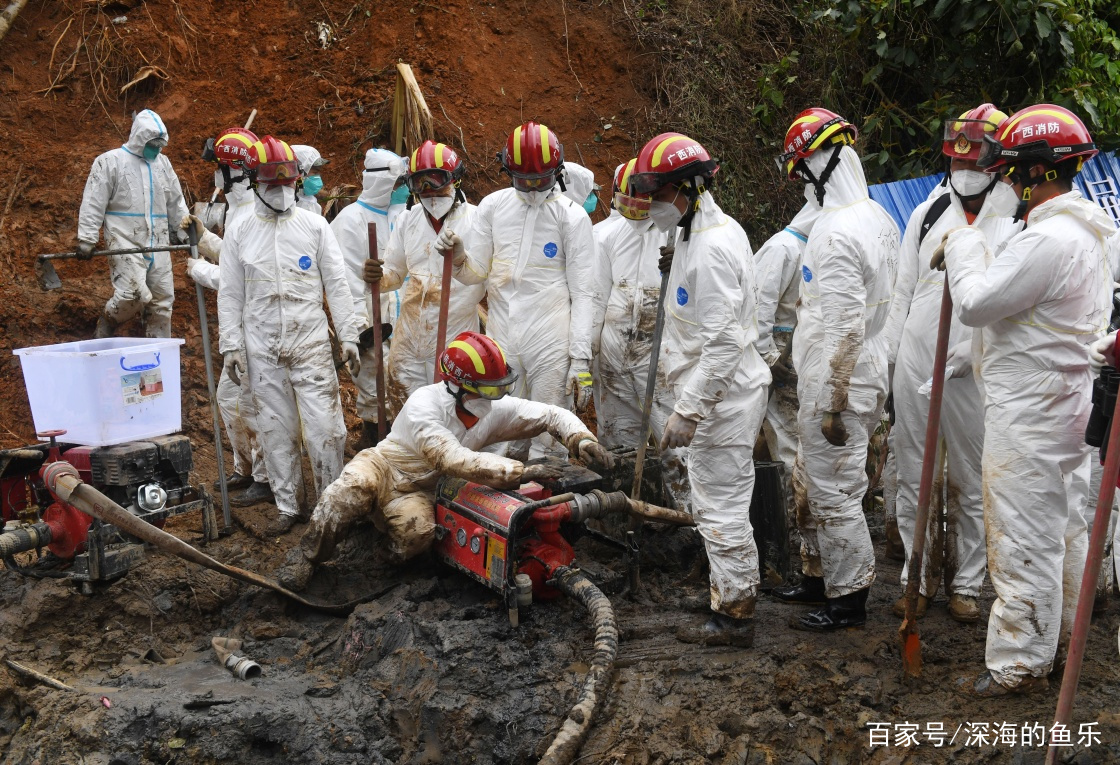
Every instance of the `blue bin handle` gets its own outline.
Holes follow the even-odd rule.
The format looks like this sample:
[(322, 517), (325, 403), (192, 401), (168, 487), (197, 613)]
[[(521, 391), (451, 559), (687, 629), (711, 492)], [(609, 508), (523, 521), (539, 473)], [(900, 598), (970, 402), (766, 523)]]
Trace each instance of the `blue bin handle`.
[(160, 352), (154, 352), (155, 359), (155, 363), (149, 364), (143, 364), (131, 367), (125, 365), (125, 357), (121, 356), (119, 363), (123, 370), (132, 372), (148, 370), (159, 367), (160, 363)]

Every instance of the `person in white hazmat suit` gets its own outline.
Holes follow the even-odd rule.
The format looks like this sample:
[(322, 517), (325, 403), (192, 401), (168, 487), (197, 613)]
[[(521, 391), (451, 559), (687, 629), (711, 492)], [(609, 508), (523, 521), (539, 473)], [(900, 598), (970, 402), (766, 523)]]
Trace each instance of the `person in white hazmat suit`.
[[(456, 232), (461, 231), (468, 237), (476, 207), (468, 203), (459, 186), (466, 168), (454, 150), (443, 144), (428, 140), (410, 156), (407, 186), (420, 201), (397, 220), (381, 261), (367, 260), (363, 276), (372, 289), (376, 282), (384, 293), (402, 289), (401, 312), (393, 331), (393, 338), (387, 361), (386, 394), (390, 417), (395, 417), (411, 394), (435, 381), (439, 317), (441, 306), (444, 253), (463, 252), (462, 238)], [(485, 291), (484, 284), (466, 285), (453, 280), (446, 287), (450, 290), (445, 340), (466, 331), (479, 331), (478, 305)]]
[(1085, 347), (1106, 331), (1111, 309), (1112, 282), (1106, 259), (1105, 240), (1116, 229), (1106, 213), (1071, 186), (1084, 161), (1098, 152), (1079, 117), (1059, 106), (1040, 104), (1014, 113), (983, 144), (978, 162), (986, 171), (1002, 174), (1014, 190), (1015, 215), (1027, 224), (988, 264), (989, 244), (982, 231), (966, 226), (948, 232), (934, 262), (943, 254), (947, 277), (963, 325), (980, 328), (983, 352), (981, 362), (985, 399), (985, 432), (982, 469), (989, 575), (997, 595), (989, 617), (984, 671), (971, 687), (974, 694), (988, 697), (1046, 689), (1052, 667), (1063, 663), (1087, 553), (1086, 513), (1091, 451), (1084, 438), (1091, 405), (1092, 384)]
[(650, 217), (661, 232), (682, 228), (673, 253), (667, 249), (658, 269), (669, 272), (663, 347), (659, 361), (674, 396), (673, 412), (664, 426), (661, 449), (688, 447), (687, 471), (691, 485), (692, 513), (705, 544), (710, 566), (710, 618), (703, 626), (682, 628), (677, 635), (682, 641), (750, 647), (754, 636), (754, 610), (760, 581), (758, 555), (748, 512), (754, 485), (753, 449), (764, 413), (769, 372), (753, 345), (756, 338), (756, 293), (751, 246), (743, 229), (719, 208), (708, 189), (719, 165), (701, 144), (679, 133), (665, 133), (650, 140), (640, 152), (629, 180), (631, 195), (650, 195)]
[(787, 507), (792, 512), (796, 507), (793, 498), (792, 477), (798, 442), (797, 423), (797, 376), (792, 363), (792, 338), (796, 325), (796, 309), (801, 281), (801, 261), (804, 247), (821, 208), (807, 202), (787, 226), (767, 240), (755, 255), (755, 270), (758, 282), (758, 339), (754, 345), (770, 369), (772, 380), (762, 430), (772, 459), (781, 462), (784, 467), (783, 485), (785, 490)]
[(596, 210), (598, 203), (597, 191), (599, 186), (595, 183), (593, 170), (572, 162), (564, 162), (562, 176), (564, 183), (564, 194), (576, 204), (584, 209), (589, 215)]
[[(361, 369), (354, 380), (357, 396), (357, 412), (363, 423), (363, 433), (357, 445), (359, 450), (376, 444), (378, 440), (377, 373), (373, 341), (372, 292), (364, 277), (364, 267), (370, 256), (368, 226), (372, 222), (376, 224), (378, 253), (383, 258), (388, 246), (393, 225), (390, 221), (390, 203), (396, 187), (402, 188), (407, 169), (406, 160), (386, 149), (372, 148), (365, 153), (362, 178), (363, 191), (354, 203), (341, 210), (330, 224), (345, 259), (347, 281), (352, 297), (356, 322), (360, 335)], [(383, 326), (383, 342), (387, 342), (400, 313), (400, 294), (398, 290), (381, 295), (381, 322)]]
[[(596, 303), (593, 337), (597, 360), (595, 398), (599, 440), (608, 448), (635, 448), (643, 438), (641, 428), (654, 330), (660, 297), (661, 275), (657, 267), (668, 238), (649, 218), (650, 199), (629, 195), (629, 179), (637, 158), (617, 167), (614, 180), (614, 208), (610, 216), (593, 227), (597, 253), (594, 288)], [(691, 506), (686, 466), (687, 452), (683, 449), (671, 449), (661, 453), (662, 482), (679, 510)], [(674, 399), (667, 383), (662, 379), (655, 387), (650, 419), (652, 436), (659, 443), (665, 425), (673, 410)]]
[[(152, 110), (146, 109), (135, 114), (128, 140), (120, 147), (96, 157), (88, 176), (78, 217), (78, 256), (83, 259), (91, 258), (103, 229), (106, 249), (125, 249), (170, 244), (170, 235), (189, 213), (178, 178), (169, 160), (160, 152), (168, 145), (169, 135), (163, 120)], [(112, 337), (119, 325), (141, 315), (146, 337), (170, 337), (174, 287), (170, 252), (164, 252), (108, 256), (114, 293), (106, 304), (96, 326), (95, 338)]]
[[(501, 155), (503, 168), (510, 176), (512, 187), (488, 194), (478, 206), (469, 238), (470, 248), (454, 277), (466, 285), (486, 282), (489, 312), (486, 333), (501, 344), (519, 377), (518, 396), (536, 401), (566, 407), (574, 394), (576, 410), (584, 409), (592, 398), (591, 353), (591, 328), (593, 316), (592, 276), (596, 254), (590, 218), (555, 186), (563, 163), (563, 150), (557, 135), (545, 126), (531, 121), (513, 130)], [(563, 456), (565, 449), (546, 433), (529, 444), (510, 445), (510, 455), (523, 457), (527, 447), (532, 458), (548, 455)]]
[(834, 112), (813, 107), (798, 115), (788, 131), (779, 164), (791, 179), (806, 181), (806, 200), (821, 208), (803, 253), (798, 323), (793, 345), (793, 362), (798, 375), (798, 417), (799, 447), (794, 476), (795, 501), (807, 503), (813, 524), (801, 529), (802, 582), (773, 589), (774, 596), (789, 603), (824, 603), (823, 607), (790, 622), (794, 628), (823, 632), (865, 624), (866, 601), (875, 573), (874, 552), (861, 502), (868, 484), (865, 466), (869, 437), (877, 426), (887, 393), (886, 343), (882, 331), (888, 316), (899, 245), (898, 228), (889, 214), (869, 197), (862, 166), (852, 144), (858, 135), (855, 127)]
[(329, 164), (330, 160), (322, 157), (319, 151), (312, 146), (304, 145), (292, 145), (292, 150), (296, 155), (302, 178), (297, 182), (296, 195), (296, 205), (302, 209), (322, 215), (322, 206), (318, 203), (317, 195), (323, 188), (323, 181), (321, 175), (322, 168)]
[(613, 459), (575, 415), (563, 408), (508, 396), (516, 381), (516, 372), (510, 367), (500, 347), (492, 339), (474, 332), (464, 332), (450, 341), (439, 363), (444, 382), (424, 386), (408, 399), (394, 423), (393, 431), (377, 446), (360, 452), (319, 500), (300, 545), (290, 551), (276, 578), (290, 590), (304, 589), (316, 566), (331, 558), (336, 545), (356, 522), (372, 514), (375, 525), (388, 536), (391, 554), (401, 562), (426, 551), (436, 539), (434, 491), (441, 476), (458, 477), (500, 489), (514, 489), (530, 481), (557, 477), (558, 469), (548, 464), (531, 465), (480, 450), (493, 443), (526, 438), (547, 430), (576, 457), (594, 466), (612, 467)]
[[(896, 517), (908, 562), (913, 541), (930, 400), (928, 394), (920, 391), (932, 375), (945, 275), (929, 266), (931, 256), (946, 232), (970, 224), (984, 233), (990, 249), (996, 250), (1020, 228), (1000, 211), (1000, 196), (1011, 191), (976, 166), (983, 138), (1008, 116), (986, 103), (945, 124), (942, 152), (951, 161), (946, 192), (920, 204), (910, 216), (902, 242), (893, 300), (886, 330), (889, 362), (894, 364), (892, 389), (896, 420), (890, 440), (897, 467)], [(960, 322), (959, 307), (955, 307), (950, 328), (947, 367), (953, 371), (944, 388), (939, 431), (947, 468), (945, 478), (946, 535), (945, 578), (949, 594), (948, 612), (955, 621), (970, 623), (981, 619), (977, 599), (987, 566), (980, 468), (983, 445), (983, 395), (972, 364), (973, 330)], [(940, 573), (929, 573), (931, 545), (927, 542), (917, 606), (918, 617), (925, 613)], [(905, 596), (894, 604), (894, 615), (905, 616)], [(907, 586), (907, 566), (902, 567), (901, 584)]]
[(295, 207), (294, 182), (300, 175), (293, 151), (285, 143), (267, 135), (252, 148), (246, 167), (254, 174), (255, 214), (238, 222), (223, 241), (218, 302), (220, 345), (225, 369), (236, 384), (245, 373), (258, 409), (257, 423), (279, 516), (268, 530), (270, 534), (285, 534), (301, 516), (297, 501), (301, 480), (301, 438), (308, 455), (319, 495), (340, 473), (343, 465), (346, 431), (328, 336), (328, 320), (322, 304), (325, 291), (344, 359), (353, 375), (358, 371), (357, 331), (341, 252), (324, 218)]

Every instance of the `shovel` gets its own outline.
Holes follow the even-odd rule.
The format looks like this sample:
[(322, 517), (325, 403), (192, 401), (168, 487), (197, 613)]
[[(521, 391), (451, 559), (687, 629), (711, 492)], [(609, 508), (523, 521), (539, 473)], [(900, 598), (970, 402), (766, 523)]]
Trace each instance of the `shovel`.
[[(61, 288), (62, 283), (51, 261), (61, 259), (77, 259), (80, 255), (75, 251), (68, 252), (40, 254), (36, 258), (35, 271), (43, 290), (53, 290)], [(93, 252), (91, 256), (109, 256), (133, 254), (140, 254), (190, 250), (191, 246), (186, 244), (174, 245), (169, 245), (160, 246), (103, 250)]]
[(911, 677), (919, 677), (921, 673), (921, 645), (917, 625), (916, 612), (929, 516), (934, 473), (938, 460), (940, 414), (945, 383), (945, 371), (952, 312), (952, 301), (947, 273), (944, 282), (935, 354), (922, 469), (919, 491), (914, 537), (909, 560), (905, 616), (899, 631), (902, 648), (903, 667), (905, 674)]
[[(387, 434), (387, 416), (385, 396), (385, 381), (384, 376), (380, 286), (379, 280), (370, 285), (372, 296), (372, 312), (371, 321), (373, 332), (377, 395), (378, 421), (377, 427), (379, 440), (385, 438)], [(378, 261), (377, 228), (376, 223), (371, 221), (368, 225), (368, 236), (369, 258)]]
[(452, 278), (453, 258), (453, 252), (449, 250), (442, 254), (444, 259), (441, 288), (440, 309), (437, 328), (437, 345), (433, 383), (439, 383), (442, 379), (440, 371), (440, 359), (446, 346), (447, 325), (449, 309), (449, 301)]

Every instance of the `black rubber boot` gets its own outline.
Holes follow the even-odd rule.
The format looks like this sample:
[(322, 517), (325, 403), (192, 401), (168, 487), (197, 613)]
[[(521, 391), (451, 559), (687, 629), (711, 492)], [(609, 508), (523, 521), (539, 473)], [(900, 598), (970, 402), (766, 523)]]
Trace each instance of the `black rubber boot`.
[(866, 621), (866, 603), (869, 593), (869, 588), (865, 588), (837, 598), (827, 598), (824, 608), (815, 610), (790, 622), (792, 628), (806, 631), (827, 632), (843, 629), (863, 626)]
[(718, 613), (712, 613), (711, 618), (700, 627), (682, 627), (677, 632), (677, 639), (683, 642), (717, 646), (730, 646), (748, 648), (753, 646), (754, 638), (754, 618), (737, 619)]
[(269, 484), (254, 481), (243, 492), (229, 497), (230, 505), (236, 507), (247, 507), (264, 503), (274, 503), (274, 496)]
[(803, 605), (824, 605), (826, 601), (825, 592), (825, 584), (822, 577), (803, 576), (799, 584), (776, 586), (770, 593), (781, 602)]
[[(227, 477), (226, 483), (227, 491), (233, 491), (248, 488), (253, 482), (252, 476), (244, 476), (236, 472)], [(215, 480), (212, 485), (215, 490), (220, 492), (221, 488), (219, 480)]]

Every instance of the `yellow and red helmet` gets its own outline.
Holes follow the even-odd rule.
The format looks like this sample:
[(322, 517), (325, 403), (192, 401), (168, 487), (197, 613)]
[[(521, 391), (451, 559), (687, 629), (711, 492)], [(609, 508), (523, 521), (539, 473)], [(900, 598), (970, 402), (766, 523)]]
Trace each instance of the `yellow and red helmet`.
[(513, 187), (520, 191), (546, 191), (552, 188), (559, 176), (564, 159), (563, 148), (557, 135), (545, 125), (530, 121), (514, 129), (507, 140), (507, 144), (498, 157), (504, 170), (511, 176)]
[(1079, 171), (1083, 162), (1097, 154), (1098, 150), (1085, 125), (1077, 115), (1059, 105), (1039, 104), (1022, 109), (1005, 120), (992, 135), (985, 135), (977, 161), (979, 166), (989, 172), (1041, 162), (1054, 165), (1078, 158), (1075, 173)]
[(440, 373), (444, 380), (458, 386), (462, 389), (486, 399), (497, 400), (510, 393), (518, 374), (510, 367), (500, 346), (491, 338), (473, 331), (465, 331), (448, 344), (440, 359)]
[(616, 168), (614, 180), (613, 206), (620, 214), (629, 219), (639, 221), (648, 219), (652, 200), (651, 195), (635, 195), (631, 194), (630, 179), (638, 158), (634, 158)]
[(288, 144), (270, 135), (266, 135), (252, 146), (244, 163), (245, 168), (250, 171), (256, 183), (267, 185), (294, 185), (301, 175), (297, 157)]
[(799, 177), (795, 169), (796, 163), (807, 158), (820, 148), (837, 144), (848, 145), (854, 144), (858, 136), (858, 129), (838, 114), (823, 108), (814, 107), (805, 110), (796, 116), (786, 133), (782, 152), (776, 159), (778, 167), (791, 180), (808, 180)]
[(465, 166), (452, 148), (442, 143), (426, 139), (411, 155), (409, 159), (408, 173), (406, 177), (409, 190), (416, 194), (426, 191), (438, 190), (451, 183), (458, 185), (465, 171)]
[(230, 166), (242, 166), (249, 155), (250, 149), (259, 139), (253, 132), (240, 127), (231, 127), (222, 131), (216, 139), (207, 139), (202, 156), (204, 160), (217, 162), (221, 165)]
[(688, 182), (698, 191), (700, 186), (707, 186), (718, 170), (719, 164), (700, 143), (682, 134), (669, 132), (657, 136), (649, 141), (638, 154), (628, 180), (630, 194), (639, 196), (652, 194), (667, 185)]
[(942, 154), (952, 159), (965, 159), (974, 161), (978, 160), (985, 135), (992, 135), (1000, 124), (1007, 119), (1007, 114), (990, 103), (984, 103), (960, 115), (957, 119), (946, 122), (943, 129), (943, 137)]

